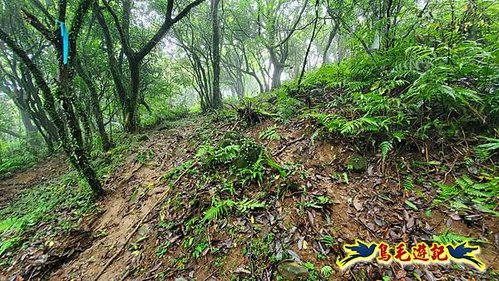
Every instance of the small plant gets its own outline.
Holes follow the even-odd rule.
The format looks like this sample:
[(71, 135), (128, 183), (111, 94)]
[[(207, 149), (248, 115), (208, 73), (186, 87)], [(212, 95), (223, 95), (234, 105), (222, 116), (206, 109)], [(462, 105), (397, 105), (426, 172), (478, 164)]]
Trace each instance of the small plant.
[(99, 229), (94, 236), (95, 238), (99, 238), (108, 236), (108, 232), (107, 229), (103, 228), (104, 229)]
[(248, 167), (244, 167), (238, 170), (237, 173), (238, 177), (241, 178), (241, 185), (244, 185), (248, 183), (255, 182), (262, 182), (264, 176), (265, 166), (264, 168), (264, 163), (265, 163), (263, 158), (260, 158), (250, 166)]
[(197, 244), (192, 254), (193, 257), (195, 258), (199, 258), (202, 254), (208, 247), (209, 246), (207, 242), (205, 241), (202, 242)]
[(170, 180), (175, 179), (186, 170), (192, 169), (194, 164), (194, 163), (192, 160), (188, 160), (180, 165), (166, 172), (164, 176), (163, 175), (163, 180)]
[(311, 262), (309, 261), (305, 263), (302, 265), (310, 271), (316, 270), (315, 269), (315, 265)]
[(320, 238), (320, 242), (321, 242), (327, 247), (331, 247), (337, 244), (336, 241), (336, 239), (330, 235), (325, 235)]
[(466, 242), (483, 243), (487, 243), (487, 241), (482, 240), (464, 236), (453, 233), (446, 229), (442, 234), (438, 235), (433, 235), (432, 240), (438, 243), (445, 244), (455, 243)]
[(490, 213), (496, 216), (499, 216), (497, 209), (499, 205), (499, 177), (493, 177), (481, 183), (477, 183), (467, 176), (463, 176), (463, 177), (456, 179), (455, 183), (451, 185), (447, 185), (434, 182), (434, 183), (440, 190), (440, 195), (432, 202), (435, 204), (439, 204), (445, 202), (449, 204), (452, 209), (459, 210), (465, 210), (470, 208), (474, 208), (480, 211)]
[(244, 214), (255, 209), (262, 208), (266, 207), (264, 202), (260, 202), (254, 199), (245, 199), (236, 203), (238, 211)]
[(244, 248), (243, 249), (243, 254), (246, 255), (250, 255), (257, 257), (261, 257), (270, 256), (270, 246), (273, 242), (274, 240), (274, 236), (273, 234), (269, 234), (269, 235), (250, 240), (246, 247)]
[(488, 160), (491, 156), (492, 154), (498, 150), (499, 150), (499, 139), (495, 138), (481, 137), (485, 140), (489, 142), (479, 145), (475, 148), (475, 152), (482, 161)]
[(320, 280), (320, 276), (318, 272), (316, 270), (315, 266), (312, 262), (308, 261), (309, 262), (306, 262), (302, 265), (308, 270), (309, 274), (307, 281), (308, 280)]
[(368, 166), (368, 164), (367, 159), (360, 155), (356, 154), (353, 155), (348, 158), (347, 169), (350, 170), (357, 172), (362, 172), (366, 170)]
[(324, 278), (329, 279), (334, 272), (333, 268), (331, 266), (325, 265), (327, 266), (323, 266), (321, 270), (321, 274), (322, 274)]
[(222, 192), (228, 192), (231, 196), (235, 195), (236, 191), (235, 187), (233, 182), (229, 182), (225, 181), (223, 184)]
[(348, 173), (345, 172), (341, 173), (337, 172), (333, 172), (330, 176), (332, 179), (341, 183), (349, 184), (349, 178)]
[(380, 145), (381, 152), (382, 158), (382, 160), (384, 163), (387, 158), (388, 154), (393, 148), (392, 142), (390, 141), (383, 141)]
[(223, 215), (227, 214), (236, 204), (235, 202), (229, 199), (225, 200), (221, 200), (216, 197), (213, 197), (212, 202), (212, 206), (206, 211), (202, 220), (204, 222), (209, 222), (218, 219)]
[(198, 150), (195, 157), (205, 167), (211, 169), (224, 165), (235, 166), (239, 168), (249, 167), (257, 161), (261, 156), (263, 152), (263, 147), (254, 140), (243, 136), (235, 132), (227, 132), (217, 146), (215, 146), (208, 144), (202, 145)]
[(262, 122), (265, 116), (266, 115), (261, 112), (257, 109), (257, 108), (253, 103), (253, 102), (248, 99), (244, 99), (240, 107), (237, 107), (233, 105), (231, 105), (236, 111), (239, 119), (245, 122), (246, 124), (251, 126)]
[(409, 190), (409, 191), (414, 189), (414, 185), (413, 180), (412, 178), (407, 178), (403, 183), (402, 185), (405, 190)]
[(157, 247), (156, 251), (156, 255), (158, 258), (162, 258), (167, 254), (169, 247), (170, 249), (171, 244), (168, 240), (167, 242), (161, 244)]
[(310, 201), (301, 203), (299, 204), (305, 208), (310, 208), (321, 209), (331, 204), (332, 202), (330, 198), (326, 196), (316, 196)]
[[(77, 224), (78, 218), (95, 210), (95, 206), (92, 199), (92, 193), (89, 187), (82, 181), (78, 181), (78, 176), (76, 172), (72, 172), (60, 178), (55, 182), (45, 185), (36, 186), (30, 189), (26, 189), (18, 199), (6, 207), (0, 210), (0, 256), (12, 250), (21, 245), (22, 242), (32, 237), (24, 237), (24, 233), (31, 230), (41, 222), (45, 222), (49, 225), (55, 226), (49, 231), (68, 231), (75, 228)], [(71, 215), (62, 217), (58, 215), (62, 213), (67, 213)]]
[(145, 163), (150, 161), (154, 158), (156, 154), (154, 150), (152, 149), (148, 149), (144, 151), (141, 151), (137, 156), (137, 162), (139, 162), (141, 164), (145, 164)]
[(269, 140), (278, 141), (282, 139), (282, 137), (278, 134), (276, 125), (272, 126), (267, 128), (267, 129), (263, 131), (259, 134), (259, 138), (263, 140)]

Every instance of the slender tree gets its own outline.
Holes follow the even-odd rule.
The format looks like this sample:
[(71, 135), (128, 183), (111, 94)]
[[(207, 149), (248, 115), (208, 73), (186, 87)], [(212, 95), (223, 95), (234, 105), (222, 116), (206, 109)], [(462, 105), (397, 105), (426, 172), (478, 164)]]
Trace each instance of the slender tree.
[(213, 93), (213, 108), (219, 108), (222, 104), (222, 100), (220, 86), (220, 32), (220, 22), (218, 12), (220, 0), (212, 0), (211, 6), (212, 24), (212, 50), (213, 80), (213, 87), (212, 85)]
[(116, 65), (118, 60), (114, 58), (112, 41), (107, 24), (97, 4), (94, 10), (99, 14), (99, 22), (104, 33), (106, 47), (108, 54), (109, 63), (113, 72), (113, 79), (117, 88), (117, 93), (120, 97), (123, 114), (125, 131), (130, 132), (134, 132), (138, 130), (140, 124), (138, 110), (141, 75), (141, 67), (144, 59), (153, 49), (170, 29), (175, 24), (183, 18), (195, 7), (205, 1), (203, 0), (197, 0), (190, 3), (175, 16), (173, 16), (175, 0), (168, 0), (163, 22), (151, 38), (137, 49), (133, 48), (130, 42), (130, 35), (128, 30), (131, 5), (130, 0), (124, 0), (124, 12), (123, 16), (125, 20), (121, 21), (116, 13), (107, 0), (103, 0), (106, 11), (111, 15), (114, 25), (117, 30), (122, 49), (128, 63), (129, 76), (128, 87), (125, 86), (124, 76), (119, 74), (120, 72)]

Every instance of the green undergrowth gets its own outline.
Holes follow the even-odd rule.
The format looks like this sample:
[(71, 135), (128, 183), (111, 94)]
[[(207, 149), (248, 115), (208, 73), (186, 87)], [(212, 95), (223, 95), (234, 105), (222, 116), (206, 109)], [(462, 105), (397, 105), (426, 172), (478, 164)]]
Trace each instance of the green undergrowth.
[[(499, 58), (497, 35), (489, 34), (480, 41), (472, 41), (453, 31), (447, 31), (430, 35), (436, 40), (426, 44), (405, 43), (384, 52), (375, 52), (370, 56), (366, 54), (358, 54), (339, 63), (326, 65), (306, 73), (299, 88), (296, 80), (288, 81), (280, 88), (256, 98), (265, 101), (260, 108), (276, 115), (276, 121), (285, 121), (296, 116), (303, 116), (319, 124), (323, 131), (338, 137), (351, 139), (364, 146), (375, 147), (382, 155), (382, 160), (386, 160), (391, 152), (407, 144), (412, 145), (430, 144), (434, 147), (449, 146), (457, 140), (473, 138), (473, 145), (478, 145), (478, 152), (490, 152), (497, 149), (499, 118)], [(305, 100), (307, 96), (314, 102), (311, 110), (306, 107)], [(478, 157), (489, 159), (493, 153), (480, 153)], [(480, 144), (495, 143), (480, 149)]]
[(178, 106), (172, 107), (165, 103), (155, 105), (155, 110), (151, 112), (146, 112), (143, 118), (142, 123), (144, 127), (149, 127), (154, 126), (159, 124), (163, 124), (166, 122), (172, 122), (177, 121), (183, 119), (187, 117), (191, 114), (190, 110), (184, 106)]
[[(274, 234), (268, 230), (264, 232), (260, 223), (255, 223), (255, 218), (272, 210), (279, 199), (288, 191), (306, 193), (306, 189), (297, 183), (306, 176), (298, 166), (290, 164), (279, 165), (264, 147), (251, 138), (235, 132), (228, 132), (218, 142), (208, 141), (199, 147), (194, 157), (166, 173), (162, 178), (170, 184), (177, 183), (172, 187), (172, 194), (161, 207), (158, 224), (159, 243), (155, 253), (158, 258), (169, 257), (170, 266), (178, 270), (183, 270), (190, 259), (198, 259), (209, 253), (214, 259), (214, 266), (222, 266), (228, 251), (240, 251), (245, 258), (253, 258), (256, 276), (268, 265), (290, 257), (287, 253), (275, 256), (275, 249), (269, 248), (274, 241)], [(210, 237), (225, 237), (221, 240), (231, 238), (241, 247), (231, 250), (226, 248), (219, 242), (211, 241)], [(328, 197), (314, 199), (315, 204), (305, 204), (300, 208), (321, 208), (331, 203)], [(240, 234), (246, 224), (251, 225), (254, 234), (251, 238), (242, 240)], [(182, 234), (182, 239), (173, 243), (167, 238), (177, 234)], [(231, 272), (220, 273), (229, 280), (232, 276)]]
[[(82, 217), (91, 213), (97, 211), (93, 194), (87, 183), (80, 178), (77, 172), (72, 170), (66, 174), (42, 184), (26, 189), (11, 203), (0, 210), (0, 265), (8, 265), (12, 260), (15, 250), (28, 248), (31, 243), (64, 234), (78, 227)], [(96, 168), (97, 174), (101, 179), (110, 176), (139, 145), (146, 139), (145, 135), (138, 134), (121, 138), (109, 152), (92, 151), (92, 165)]]
[(10, 147), (2, 147), (0, 142), (0, 179), (10, 176), (14, 172), (18, 170), (30, 168), (46, 155), (45, 149), (41, 149), (35, 151), (31, 146), (24, 141), (20, 141), (15, 145), (10, 145)]
[(483, 177), (482, 181), (478, 182), (467, 176), (464, 176), (457, 179), (453, 185), (447, 185), (435, 182), (434, 185), (439, 189), (439, 196), (432, 202), (435, 204), (444, 204), (448, 205), (450, 209), (457, 211), (464, 214), (473, 210), (491, 214), (499, 218), (499, 177)]
[[(7, 264), (12, 256), (7, 253), (20, 247), (25, 248), (29, 246), (31, 242), (35, 241), (43, 235), (56, 235), (60, 233), (66, 232), (76, 227), (81, 216), (94, 210), (93, 196), (91, 191), (84, 181), (80, 180), (76, 172), (71, 172), (49, 183), (40, 185), (25, 191), (12, 203), (0, 210), (0, 252), (1, 264)], [(23, 235), (28, 232), (33, 233), (29, 238)]]
[(447, 229), (438, 235), (433, 235), (432, 237), (433, 241), (439, 243), (443, 244), (458, 243), (464, 242), (481, 243), (488, 243), (487, 241), (470, 237), (465, 236), (454, 233)]

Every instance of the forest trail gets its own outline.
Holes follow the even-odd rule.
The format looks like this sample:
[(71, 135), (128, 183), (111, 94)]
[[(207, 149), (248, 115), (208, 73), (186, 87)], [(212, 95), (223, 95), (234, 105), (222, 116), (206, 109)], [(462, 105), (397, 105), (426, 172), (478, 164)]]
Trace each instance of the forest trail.
[[(124, 245), (126, 239), (143, 216), (150, 211), (154, 204), (168, 187), (161, 180), (162, 175), (168, 170), (178, 165), (191, 155), (193, 150), (189, 148), (189, 144), (195, 132), (196, 125), (189, 126), (150, 135), (149, 138), (137, 152), (128, 157), (125, 163), (107, 182), (105, 188), (109, 194), (98, 204), (104, 211), (90, 226), (92, 233), (99, 233), (102, 237), (96, 237), (92, 246), (79, 255), (77, 259), (71, 261), (60, 270), (51, 275), (51, 280), (92, 280), (91, 276), (96, 276), (105, 263)], [(112, 280), (118, 276), (126, 274), (130, 264), (139, 257), (127, 250), (114, 261), (104, 273), (99, 280)], [(148, 223), (149, 219), (141, 227), (137, 235), (148, 235), (153, 226)], [(138, 155), (148, 155), (145, 163), (137, 160)]]
[[(269, 280), (276, 268), (265, 255), (282, 255), (284, 250), (296, 260), (312, 262), (318, 268), (326, 265), (334, 265), (335, 259), (342, 254), (341, 244), (358, 238), (369, 241), (396, 241), (402, 238), (416, 241), (430, 240), (446, 231), (487, 241), (482, 247), (481, 259), (493, 269), (498, 270), (499, 225), (497, 217), (485, 215), (472, 226), (450, 211), (435, 207), (430, 217), (424, 214), (436, 192), (430, 186), (421, 191), (425, 195), (417, 197), (402, 189), (395, 173), (370, 160), (366, 173), (352, 173), (346, 181), (332, 175), (343, 167), (353, 153), (353, 143), (327, 140), (310, 141), (314, 127), (308, 122), (300, 120), (278, 125), (271, 121), (247, 128), (237, 128), (244, 135), (257, 139), (261, 132), (274, 126), (282, 137), (279, 141), (259, 140), (279, 163), (300, 163), (299, 172), (292, 177), (298, 186), (307, 186), (307, 194), (294, 190), (278, 200), (273, 190), (253, 189), (242, 192), (251, 197), (263, 192), (269, 192), (264, 196), (272, 205), (264, 211), (255, 211), (252, 216), (237, 215), (219, 224), (204, 223), (209, 244), (218, 249), (218, 253), (202, 249), (196, 256), (184, 243), (191, 238), (196, 242), (197, 237), (184, 228), (192, 217), (202, 215), (201, 207), (211, 205), (210, 183), (206, 181), (198, 192), (193, 192), (199, 175), (188, 175), (180, 178), (176, 185), (170, 187), (162, 178), (165, 173), (192, 158), (200, 145), (201, 136), (208, 131), (214, 132), (211, 140), (219, 140), (225, 132), (237, 127), (237, 123), (209, 123), (194, 120), (181, 128), (148, 132), (147, 138), (105, 182), (106, 196), (98, 204), (99, 212), (85, 219), (78, 230), (69, 237), (61, 237), (61, 242), (56, 245), (66, 251), (74, 249), (69, 258), (60, 251), (50, 251), (61, 255), (50, 271), (50, 280), (93, 280), (104, 269), (100, 280), (172, 280), (180, 277), (198, 280), (229, 280), (234, 274), (242, 278), (251, 272), (258, 273), (260, 280)], [(474, 272), (458, 270), (448, 267), (411, 265), (404, 268), (391, 268), (397, 280), (414, 280), (409, 277), (418, 274), (425, 280), (438, 280), (443, 276), (474, 276)], [(342, 273), (335, 265), (334, 280), (357, 280), (363, 273), (375, 279), (382, 277), (378, 266), (367, 264)], [(248, 257), (242, 253), (263, 241), (269, 245), (259, 245), (268, 253), (254, 253)], [(166, 192), (167, 198), (140, 224), (141, 219)], [(178, 231), (169, 230), (162, 222), (182, 225)], [(444, 172), (430, 171), (429, 176), (443, 180)], [(165, 239), (170, 246), (163, 255), (158, 252)], [(185, 203), (176, 206), (170, 201), (177, 197)], [(316, 198), (329, 198), (327, 204), (321, 205)], [(406, 200), (413, 202), (417, 209), (407, 208)], [(138, 225), (138, 230), (127, 243), (127, 238)], [(332, 237), (336, 242), (327, 244), (324, 237)], [(418, 159), (418, 155), (405, 155), (406, 159)], [(195, 197), (199, 203), (192, 203)], [(53, 165), (49, 160), (47, 167)], [(483, 280), (492, 280), (482, 276)]]

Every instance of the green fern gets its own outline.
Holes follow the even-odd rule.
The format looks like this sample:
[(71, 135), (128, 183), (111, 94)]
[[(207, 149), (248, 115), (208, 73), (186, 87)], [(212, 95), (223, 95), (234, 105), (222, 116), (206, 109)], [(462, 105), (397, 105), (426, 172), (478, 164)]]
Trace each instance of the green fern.
[(336, 239), (330, 235), (325, 235), (320, 238), (320, 242), (322, 242), (325, 246), (330, 247), (335, 246), (333, 245), (337, 244)]
[(483, 139), (487, 141), (488, 141), (488, 143), (482, 144), (477, 146), (478, 149), (481, 149), (489, 152), (493, 152), (499, 149), (499, 139), (495, 138), (484, 137), (480, 137)]
[(409, 59), (415, 61), (420, 61), (427, 58), (434, 53), (434, 49), (426, 46), (420, 45), (415, 45), (417, 46), (412, 46), (406, 49), (405, 52), (407, 59)]
[(380, 144), (382, 159), (383, 163), (387, 158), (388, 154), (393, 148), (392, 142), (390, 141), (384, 141)]
[(403, 183), (403, 185), (402, 185), (405, 190), (413, 190), (414, 188), (414, 184), (412, 178), (410, 178), (406, 179)]
[(278, 134), (276, 125), (269, 127), (265, 130), (263, 131), (259, 134), (259, 138), (263, 140), (271, 140), (278, 141), (282, 139), (282, 137)]
[(251, 182), (262, 182), (263, 180), (265, 168), (264, 163), (268, 161), (261, 156), (257, 159), (257, 161), (247, 167), (243, 167), (238, 170), (237, 174), (240, 179), (241, 177), (241, 184), (244, 185)]
[(223, 215), (228, 213), (236, 204), (235, 202), (229, 199), (222, 201), (215, 197), (213, 197), (212, 202), (212, 206), (206, 211), (202, 220), (204, 222), (209, 222), (218, 219)]
[(254, 199), (247, 199), (247, 198), (243, 200), (236, 203), (238, 211), (244, 214), (249, 213), (247, 212), (251, 211), (255, 209), (262, 208), (266, 207), (264, 202), (260, 202)]
[(499, 216), (499, 211), (496, 210), (499, 206), (499, 177), (495, 177), (486, 182), (478, 183), (466, 176), (456, 179), (455, 183), (451, 185), (447, 185), (438, 183), (433, 184), (440, 189), (439, 196), (434, 200), (434, 204), (439, 204), (444, 202), (448, 202), (453, 210), (466, 210), (472, 208), (498, 216)]
[(482, 240), (453, 233), (446, 229), (442, 234), (438, 235), (433, 235), (432, 240), (435, 242), (443, 244), (458, 243), (464, 242), (483, 243), (487, 243), (487, 241)]

